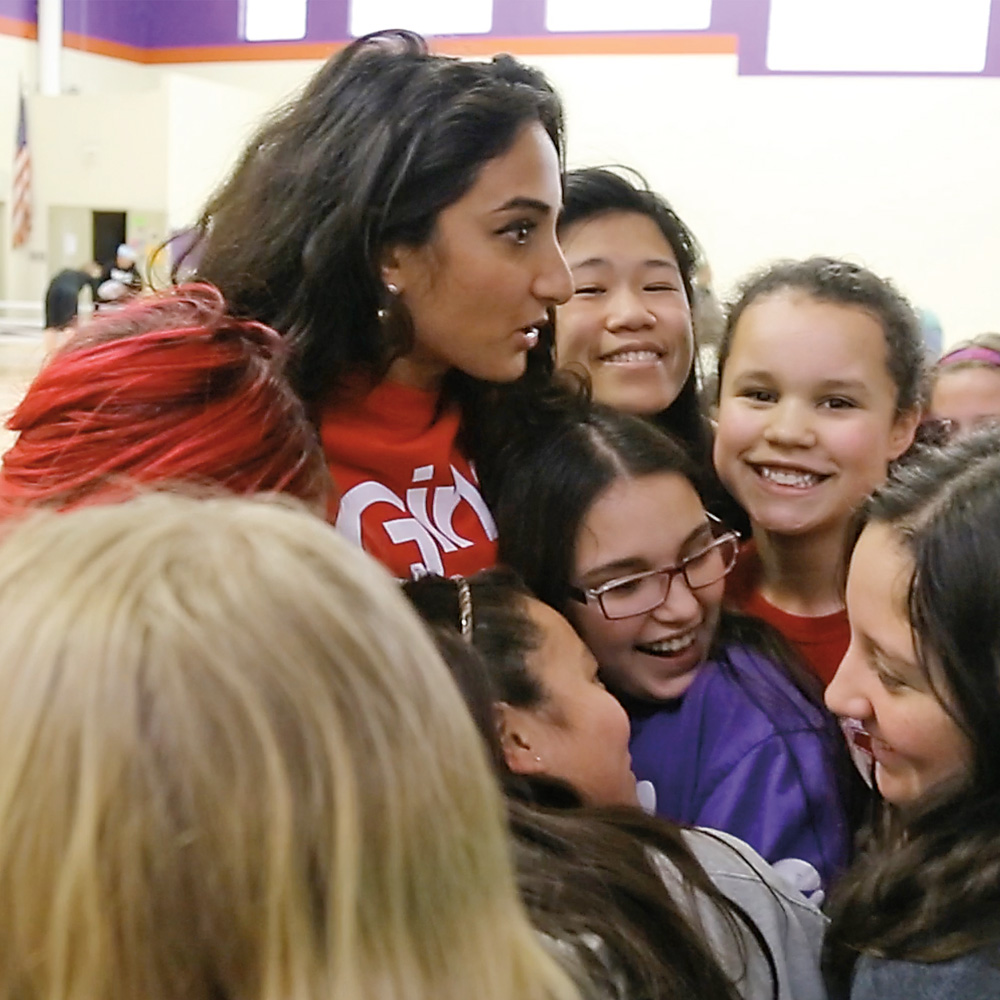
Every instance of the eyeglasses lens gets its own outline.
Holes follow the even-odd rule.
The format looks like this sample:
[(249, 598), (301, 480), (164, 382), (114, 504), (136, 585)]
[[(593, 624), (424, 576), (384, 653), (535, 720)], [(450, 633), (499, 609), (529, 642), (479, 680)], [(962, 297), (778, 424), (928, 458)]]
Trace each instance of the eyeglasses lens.
[(628, 580), (603, 592), (600, 601), (603, 612), (608, 619), (621, 619), (648, 612), (663, 602), (675, 575), (682, 572), (689, 589), (696, 590), (709, 586), (724, 577), (734, 565), (738, 549), (737, 539), (725, 536), (700, 553), (683, 562), (680, 568), (652, 573)]

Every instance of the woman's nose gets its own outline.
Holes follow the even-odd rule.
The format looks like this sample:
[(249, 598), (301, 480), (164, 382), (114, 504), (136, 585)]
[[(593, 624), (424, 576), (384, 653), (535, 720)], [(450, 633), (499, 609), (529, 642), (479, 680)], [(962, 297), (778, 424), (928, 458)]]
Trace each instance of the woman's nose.
[(857, 719), (863, 721), (871, 717), (873, 712), (864, 681), (869, 671), (863, 669), (853, 639), (833, 678), (825, 690), (824, 697), (827, 708), (834, 714), (841, 717)]
[(647, 328), (655, 324), (656, 318), (645, 305), (639, 296), (630, 289), (622, 288), (614, 292), (610, 300), (606, 323), (607, 329), (612, 332), (631, 331)]
[(544, 256), (542, 266), (536, 276), (532, 290), (538, 300), (547, 305), (559, 305), (569, 300), (573, 293), (573, 282), (571, 273), (559, 244), (553, 239)]
[(816, 443), (816, 438), (811, 407), (804, 403), (794, 399), (782, 398), (769, 410), (767, 424), (764, 430), (765, 440), (778, 446), (789, 447), (810, 447)]

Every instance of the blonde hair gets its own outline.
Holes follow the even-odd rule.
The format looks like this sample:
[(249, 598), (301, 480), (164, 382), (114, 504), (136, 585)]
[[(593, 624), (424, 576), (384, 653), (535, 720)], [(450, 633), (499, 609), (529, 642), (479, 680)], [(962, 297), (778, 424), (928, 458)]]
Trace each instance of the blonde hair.
[(517, 899), (504, 832), (502, 806), (477, 731), (431, 641), (389, 575), (315, 517), (276, 501), (152, 495), (116, 505), (34, 515), (0, 541), (0, 994), (1, 1000), (403, 1000), (514, 1000), (576, 997), (575, 989), (540, 945)]

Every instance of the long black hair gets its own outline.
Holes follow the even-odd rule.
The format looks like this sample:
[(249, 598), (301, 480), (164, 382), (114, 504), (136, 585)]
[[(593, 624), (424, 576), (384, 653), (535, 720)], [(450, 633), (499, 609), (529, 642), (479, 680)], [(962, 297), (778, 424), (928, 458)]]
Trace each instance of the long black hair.
[(913, 804), (887, 809), (863, 853), (833, 895), (826, 964), (836, 982), (844, 984), (859, 953), (924, 962), (948, 960), (1000, 941), (1000, 659), (1000, 429), (979, 431), (942, 449), (928, 449), (898, 468), (866, 505), (861, 521), (890, 527), (915, 565), (908, 589), (908, 609), (918, 665), (941, 704), (970, 743), (972, 759), (966, 775), (929, 791)]
[[(584, 807), (574, 790), (558, 781), (513, 775), (505, 763), (495, 720), (495, 706), (499, 701), (529, 710), (543, 707), (550, 695), (527, 661), (542, 639), (527, 610), (528, 591), (510, 570), (488, 570), (462, 581), (431, 576), (404, 583), (403, 589), (426, 622), (433, 626), (441, 649), (480, 728), (507, 794), (515, 861), (522, 896), (537, 927), (555, 940), (573, 945), (576, 958), (605, 995), (640, 997), (698, 997), (734, 1000), (739, 994), (714, 955), (700, 927), (693, 923), (666, 885), (653, 857), (664, 857), (679, 872), (686, 892), (703, 895), (719, 912), (730, 932), (727, 944), (747, 964), (745, 929), (771, 969), (775, 997), (778, 984), (771, 951), (752, 918), (717, 890), (673, 824), (646, 816), (637, 809)], [(471, 621), (467, 618), (465, 639), (459, 639), (456, 627), (463, 616), (460, 588), (467, 587)]]
[[(640, 173), (623, 167), (594, 167), (569, 171), (564, 178), (564, 202), (557, 226), (562, 237), (575, 225), (612, 212), (634, 213), (648, 218), (657, 226), (676, 258), (684, 291), (689, 305), (694, 301), (693, 281), (699, 258), (699, 249), (694, 235), (665, 199), (650, 189)], [(711, 467), (711, 445), (709, 425), (702, 411), (699, 398), (697, 336), (691, 367), (676, 399), (665, 409), (651, 418), (655, 424), (683, 441), (699, 466)]]
[(391, 245), (421, 246), (429, 240), (440, 212), (470, 190), (483, 164), (509, 150), (524, 124), (539, 122), (563, 159), (562, 104), (542, 74), (505, 55), (488, 62), (465, 61), (430, 54), (422, 37), (396, 29), (358, 39), (325, 63), (300, 95), (271, 117), (250, 140), (232, 175), (207, 203), (198, 224), (198, 276), (218, 286), (235, 314), (260, 319), (293, 341), (292, 381), (307, 404), (319, 404), (347, 376), (362, 372), (375, 381), (412, 345), (413, 327), (402, 303), (387, 294), (380, 276), (380, 255)]
[[(619, 479), (666, 473), (681, 475), (704, 499), (704, 474), (683, 444), (644, 419), (600, 405), (582, 402), (549, 412), (549, 422), (529, 443), (519, 442), (517, 453), (507, 456), (504, 480), (495, 501), (494, 512), (499, 534), (499, 560), (515, 569), (538, 598), (563, 614), (571, 605), (573, 566), (581, 526), (597, 498)], [(795, 655), (774, 631), (744, 617), (723, 612), (717, 647), (737, 638), (785, 667), (792, 681), (813, 704), (821, 705), (821, 694)]]

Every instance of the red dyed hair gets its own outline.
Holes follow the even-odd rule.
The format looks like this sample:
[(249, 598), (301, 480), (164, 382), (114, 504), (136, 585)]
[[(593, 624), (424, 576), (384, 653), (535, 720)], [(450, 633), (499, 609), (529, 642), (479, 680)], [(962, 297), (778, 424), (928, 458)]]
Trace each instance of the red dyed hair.
[(261, 324), (228, 316), (221, 294), (212, 286), (191, 284), (135, 302), (80, 329), (39, 374), (6, 426), (20, 434), (4, 457), (0, 480), (0, 514), (39, 504), (64, 508), (129, 491), (128, 484), (184, 481), (217, 484), (237, 493), (280, 491), (320, 504), (329, 488), (329, 477), (317, 437), (301, 402), (282, 374), (287, 349), (278, 333)]

